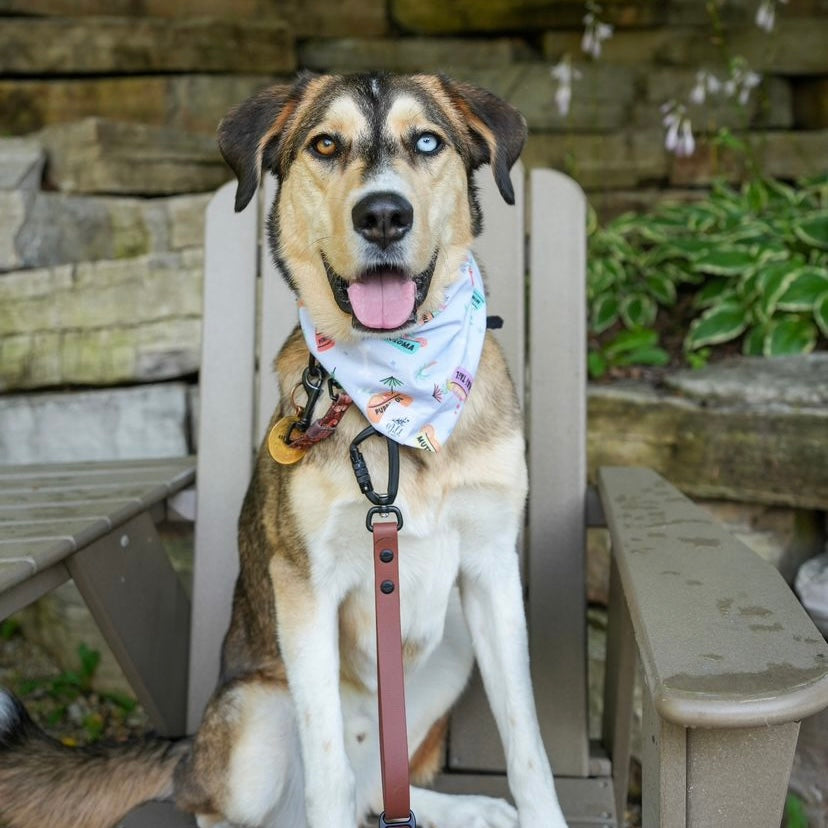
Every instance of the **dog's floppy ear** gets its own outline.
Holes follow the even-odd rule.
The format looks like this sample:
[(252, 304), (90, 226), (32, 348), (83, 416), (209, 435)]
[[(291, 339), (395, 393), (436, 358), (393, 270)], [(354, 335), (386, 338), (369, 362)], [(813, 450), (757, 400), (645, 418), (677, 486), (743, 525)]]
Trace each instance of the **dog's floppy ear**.
[(236, 213), (243, 210), (255, 193), (260, 181), (268, 150), (276, 145), (308, 82), (312, 76), (308, 73), (304, 75), (294, 85), (275, 85), (261, 91), (232, 109), (219, 124), (217, 136), (219, 148), (223, 157), (236, 176), (238, 183), (235, 202)]
[(456, 82), (441, 75), (441, 80), (455, 108), (460, 112), (470, 131), (472, 142), (472, 168), (475, 169), (485, 163), (491, 164), (498, 189), (507, 203), (514, 204), (514, 193), (509, 174), (510, 170), (520, 155), (527, 137), (527, 127), (525, 119), (514, 107), (486, 90), (464, 83)]

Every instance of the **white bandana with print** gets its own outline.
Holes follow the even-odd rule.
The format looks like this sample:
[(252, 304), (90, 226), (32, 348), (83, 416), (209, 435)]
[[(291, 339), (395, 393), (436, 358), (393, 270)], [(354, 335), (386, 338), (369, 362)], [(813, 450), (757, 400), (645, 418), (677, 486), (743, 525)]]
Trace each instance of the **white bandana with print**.
[(309, 350), (353, 400), (376, 430), (401, 444), (437, 452), (449, 437), (472, 388), (486, 333), (486, 304), (481, 274), (470, 252), (461, 265), (459, 277), (447, 288), (444, 302), (434, 314), (421, 317), (416, 326), (404, 334), (381, 339), (371, 337), (340, 344), (318, 333), (305, 306), (299, 307), (299, 320)]

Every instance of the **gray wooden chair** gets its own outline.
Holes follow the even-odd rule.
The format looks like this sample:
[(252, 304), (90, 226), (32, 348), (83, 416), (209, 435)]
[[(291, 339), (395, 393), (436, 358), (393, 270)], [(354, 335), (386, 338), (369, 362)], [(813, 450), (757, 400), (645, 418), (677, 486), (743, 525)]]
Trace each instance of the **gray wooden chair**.
[[(538, 169), (531, 174), (530, 289), (525, 293), (524, 175), (515, 170), (516, 208), (503, 205), (486, 170), (481, 180), (486, 231), (475, 247), (489, 277), (490, 311), (506, 318), (500, 336), (525, 406), (531, 481), (524, 555), (533, 674), (539, 714), (565, 812), (572, 826), (621, 825), (627, 788), (632, 694), (637, 660), (644, 676), (644, 821), (646, 826), (779, 826), (800, 719), (828, 705), (828, 648), (776, 571), (710, 521), (708, 516), (655, 474), (643, 469), (602, 468), (597, 493), (586, 484), (585, 268), (585, 198), (575, 183), (559, 173)], [(239, 215), (233, 214), (234, 183), (220, 189), (208, 207), (200, 437), (198, 448), (198, 508), (189, 697), (189, 725), (194, 729), (217, 676), (219, 646), (229, 618), (231, 592), (236, 572), (236, 520), (255, 454), (278, 397), (270, 362), (296, 320), (295, 301), (272, 264), (261, 229), (276, 186), (269, 180), (260, 201)], [(584, 555), (586, 527), (609, 524), (613, 547), (603, 739), (592, 744), (588, 737)], [(452, 719), (445, 769), (436, 782), (444, 790), (506, 793), (503, 754), (479, 682), (475, 682)], [(157, 805), (143, 823), (132, 817), (128, 825), (162, 825)]]

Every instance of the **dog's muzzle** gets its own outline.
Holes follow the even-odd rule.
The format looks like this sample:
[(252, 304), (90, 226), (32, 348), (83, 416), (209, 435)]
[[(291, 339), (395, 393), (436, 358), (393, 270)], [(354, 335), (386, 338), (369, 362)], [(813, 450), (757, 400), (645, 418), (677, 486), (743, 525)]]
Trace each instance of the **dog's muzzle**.
[(437, 253), (435, 252), (428, 267), (419, 274), (412, 275), (402, 268), (394, 265), (375, 265), (360, 273), (354, 281), (348, 282), (339, 275), (322, 255), (325, 271), (336, 303), (342, 311), (352, 316), (354, 327), (370, 331), (394, 331), (415, 322), (418, 309), (427, 296), (437, 260)]

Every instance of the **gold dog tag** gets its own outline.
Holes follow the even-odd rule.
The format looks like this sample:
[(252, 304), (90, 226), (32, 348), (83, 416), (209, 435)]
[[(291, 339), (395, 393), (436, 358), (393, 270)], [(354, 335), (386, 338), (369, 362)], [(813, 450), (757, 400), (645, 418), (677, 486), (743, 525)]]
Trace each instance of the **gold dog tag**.
[(285, 442), (285, 438), (293, 424), (297, 422), (299, 418), (295, 416), (288, 416), (279, 420), (270, 431), (268, 437), (268, 449), (271, 456), (278, 464), (289, 465), (298, 462), (306, 454), (306, 449), (292, 447)]

